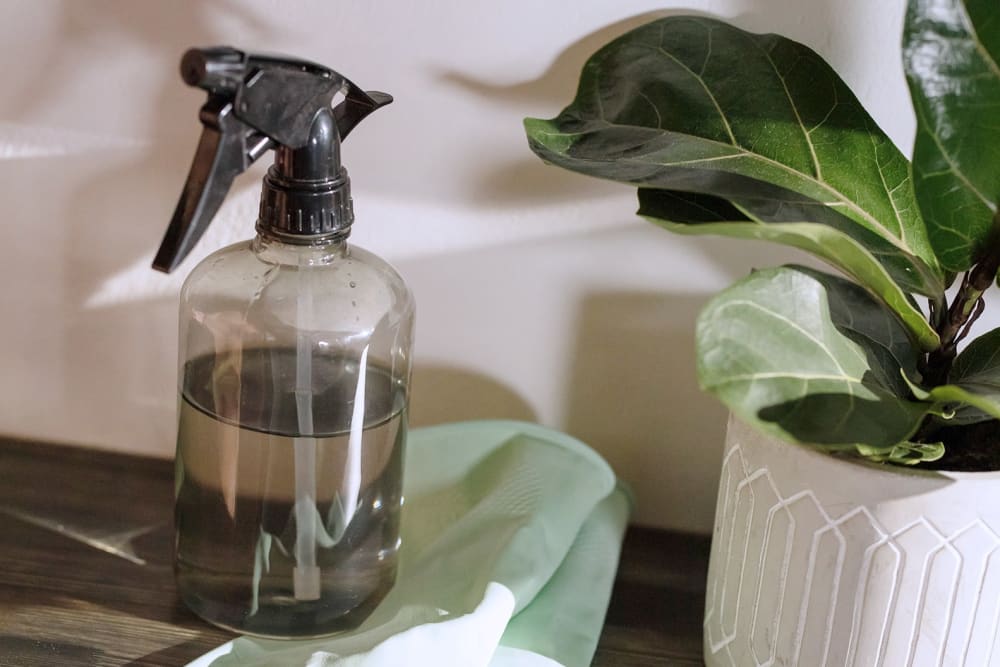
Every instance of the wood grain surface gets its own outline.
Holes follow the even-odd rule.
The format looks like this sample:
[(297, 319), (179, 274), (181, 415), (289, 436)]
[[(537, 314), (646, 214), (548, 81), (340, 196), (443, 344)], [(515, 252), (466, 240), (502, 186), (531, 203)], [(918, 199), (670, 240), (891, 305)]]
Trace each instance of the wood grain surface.
[[(80, 448), (0, 439), (0, 665), (13, 667), (94, 666), (181, 666), (233, 636), (199, 620), (179, 603), (173, 586), (171, 525), (173, 470), (172, 462)], [(594, 663), (596, 667), (701, 666), (701, 623), (709, 539), (633, 527), (627, 535), (611, 604)]]

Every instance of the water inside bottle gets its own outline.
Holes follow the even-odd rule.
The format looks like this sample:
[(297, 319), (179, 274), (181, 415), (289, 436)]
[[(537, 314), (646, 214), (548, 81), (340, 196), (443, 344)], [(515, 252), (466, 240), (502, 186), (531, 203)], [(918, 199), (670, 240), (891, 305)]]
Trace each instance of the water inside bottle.
[[(405, 439), (405, 387), (385, 369), (371, 364), (362, 370), (357, 359), (317, 352), (312, 359), (314, 433), (299, 433), (295, 402), (296, 348), (259, 348), (229, 354), (200, 356), (185, 365), (177, 448), (176, 561), (178, 589), (187, 605), (210, 622), (242, 633), (274, 637), (319, 636), (354, 628), (370, 614), (394, 583), (397, 559), (403, 454)], [(319, 594), (302, 597), (295, 583), (297, 521), (311, 516), (316, 539), (315, 562), (319, 576)], [(315, 447), (315, 500), (296, 508), (295, 445)], [(364, 424), (352, 424), (359, 380), (364, 371)]]

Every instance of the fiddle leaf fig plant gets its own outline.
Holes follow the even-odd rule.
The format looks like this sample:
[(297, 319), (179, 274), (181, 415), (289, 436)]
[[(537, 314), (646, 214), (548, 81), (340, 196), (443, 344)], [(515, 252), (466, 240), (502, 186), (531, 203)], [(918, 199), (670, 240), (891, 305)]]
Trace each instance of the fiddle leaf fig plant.
[(874, 460), (913, 463), (940, 458), (954, 428), (1000, 421), (1000, 330), (992, 331), (958, 350), (984, 306), (983, 294), (996, 279), (1000, 260), (997, 208), (1000, 190), (1000, 19), (986, 0), (910, 0), (905, 21), (903, 55), (918, 125), (912, 165), (885, 135), (833, 69), (810, 48), (775, 34), (753, 34), (709, 17), (674, 16), (653, 21), (618, 38), (594, 54), (584, 66), (575, 100), (553, 119), (525, 119), (530, 148), (546, 162), (581, 173), (638, 186), (639, 215), (674, 232), (773, 241), (811, 253), (839, 271), (839, 276), (793, 265), (757, 271), (713, 298), (699, 317), (696, 333), (699, 381), (741, 418), (784, 439), (857, 452)]

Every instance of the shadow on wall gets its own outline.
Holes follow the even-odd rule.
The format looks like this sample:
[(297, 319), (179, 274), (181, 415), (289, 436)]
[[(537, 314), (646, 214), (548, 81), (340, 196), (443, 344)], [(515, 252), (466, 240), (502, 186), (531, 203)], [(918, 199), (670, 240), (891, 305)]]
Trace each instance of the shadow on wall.
[[(480, 80), (457, 70), (447, 70), (438, 74), (441, 80), (500, 105), (510, 106), (536, 116), (547, 117), (556, 115), (573, 98), (582, 67), (592, 53), (611, 40), (650, 21), (676, 12), (657, 11), (645, 13), (619, 21), (591, 33), (572, 43), (556, 57), (544, 73), (532, 80), (508, 85), (499, 85)], [(483, 165), (477, 186), (469, 192), (470, 199), (491, 207), (515, 207), (531, 204), (587, 200), (614, 194), (616, 186), (563, 171), (544, 164), (530, 152), (522, 132), (521, 141), (525, 147), (522, 157), (504, 164), (493, 162)]]
[[(267, 26), (235, 2), (205, 3), (194, 0), (139, 5), (115, 0), (98, 0), (89, 3), (61, 2), (47, 47), (38, 54), (37, 73), (30, 88), (19, 89), (4, 106), (5, 119), (26, 124), (37, 123), (36, 114), (77, 77), (80, 54), (95, 53), (100, 62), (102, 44), (124, 45), (137, 55), (136, 75), (163, 80), (146, 127), (133, 130), (147, 140), (140, 148), (72, 154), (32, 160), (7, 161), (5, 167), (18, 173), (5, 189), (6, 203), (25, 224), (43, 223), (37, 241), (59, 256), (45, 258), (52, 270), (42, 272), (32, 269), (37, 251), (24, 247), (11, 254), (6, 267), (15, 274), (38, 277), (31, 291), (39, 297), (19, 323), (52, 338), (47, 347), (29, 332), (7, 334), (15, 349), (25, 349), (23, 377), (38, 376), (39, 388), (58, 386), (63, 396), (55, 401), (62, 411), (44, 418), (30, 401), (18, 406), (13, 427), (30, 435), (33, 420), (42, 417), (49, 426), (48, 438), (165, 455), (172, 445), (176, 352), (176, 300), (173, 296), (107, 305), (91, 306), (86, 303), (108, 280), (156, 249), (180, 192), (200, 131), (197, 112), (205, 94), (185, 89), (176, 73), (180, 54), (191, 45), (229, 41), (213, 28), (221, 15), (235, 31), (254, 34)], [(111, 118), (130, 102), (125, 88), (118, 99), (108, 99), (108, 89), (94, 90), (95, 103), (106, 107)], [(47, 182), (46, 196), (40, 196), (38, 181)], [(111, 134), (112, 127), (96, 131)]]
[[(676, 9), (647, 12), (616, 22), (583, 36), (559, 53), (544, 73), (532, 80), (503, 85), (481, 80), (457, 70), (445, 70), (439, 75), (442, 80), (498, 104), (528, 110), (526, 115), (545, 118), (554, 117), (574, 98), (581, 71), (588, 58), (609, 42), (632, 30), (657, 19), (676, 15), (695, 15), (723, 19), (749, 31), (778, 33), (807, 44), (819, 52), (847, 81), (860, 77), (867, 67), (864, 58), (866, 42), (858, 35), (871, 30), (882, 30), (877, 21), (863, 24), (867, 0), (799, 0), (794, 11), (787, 11), (789, 0), (732, 0), (727, 8), (729, 12)], [(471, 191), (472, 198), (493, 206), (516, 206), (524, 204), (576, 201), (604, 196), (613, 190), (596, 179), (585, 180), (582, 187), (578, 178), (548, 167), (526, 150), (523, 158), (483, 170), (478, 187)], [(863, 97), (877, 95), (877, 90), (859, 90)], [(858, 7), (852, 12), (844, 5)]]
[[(262, 32), (268, 27), (265, 20), (252, 14), (237, 0), (219, 0), (209, 3), (198, 0), (174, 0), (169, 3), (133, 3), (126, 0), (91, 0), (85, 3), (63, 0), (53, 15), (59, 18), (45, 42), (49, 47), (32, 53), (32, 69), (40, 74), (31, 78), (30, 89), (11, 91), (11, 95), (4, 100), (4, 117), (26, 123), (35, 122), (34, 112), (51, 104), (53, 98), (60, 99), (60, 91), (66, 89), (78, 75), (79, 63), (75, 57), (79, 48), (105, 43), (118, 47), (123, 44), (136, 51), (149, 53), (154, 59), (172, 65), (167, 69), (148, 71), (146, 75), (162, 79), (165, 71), (175, 73), (183, 49), (196, 45), (201, 46), (216, 43), (220, 35), (211, 27), (221, 18), (251, 34)], [(165, 127), (161, 122), (177, 117), (178, 112), (187, 113), (184, 101), (170, 99), (171, 88), (165, 88), (157, 104), (158, 116), (152, 119), (156, 127)], [(122, 90), (120, 100), (99, 100), (99, 104), (128, 104), (127, 90)]]
[(700, 533), (712, 524), (727, 411), (699, 392), (694, 355), (694, 322), (704, 302), (704, 297), (634, 292), (603, 292), (586, 295), (580, 307), (566, 423), (567, 432), (592, 445), (606, 457), (621, 478), (632, 486), (637, 494), (634, 522)]
[(555, 113), (569, 102), (573, 97), (582, 68), (587, 59), (600, 48), (614, 39), (638, 27), (662, 17), (690, 12), (672, 10), (647, 12), (616, 22), (585, 35), (565, 48), (542, 74), (533, 80), (507, 85), (494, 84), (479, 80), (457, 70), (443, 71), (439, 76), (445, 81), (502, 104), (518, 104), (528, 103), (540, 106), (540, 112), (550, 111)]
[[(556, 113), (573, 98), (583, 66), (587, 59), (606, 44), (634, 29), (661, 18), (684, 15), (701, 16), (723, 20), (753, 32), (774, 32), (808, 44), (836, 64), (854, 66), (865, 51), (857, 40), (858, 32), (855, 28), (863, 24), (864, 11), (848, 12), (844, 5), (857, 5), (860, 9), (867, 6), (870, 0), (795, 0), (795, 11), (788, 11), (790, 0), (730, 0), (727, 12), (709, 11), (682, 8), (645, 12), (610, 24), (581, 37), (558, 54), (544, 73), (529, 81), (503, 85), (482, 81), (457, 70), (446, 70), (439, 75), (442, 79), (462, 88), (500, 103), (511, 104), (531, 103), (541, 106), (540, 112)], [(850, 47), (831, 53), (839, 37)], [(838, 24), (841, 30), (830, 30), (830, 26)]]
[(410, 426), (415, 427), (482, 419), (507, 419), (534, 422), (538, 419), (529, 404), (513, 389), (485, 375), (460, 368), (440, 365), (426, 365), (417, 363), (413, 372), (410, 409)]

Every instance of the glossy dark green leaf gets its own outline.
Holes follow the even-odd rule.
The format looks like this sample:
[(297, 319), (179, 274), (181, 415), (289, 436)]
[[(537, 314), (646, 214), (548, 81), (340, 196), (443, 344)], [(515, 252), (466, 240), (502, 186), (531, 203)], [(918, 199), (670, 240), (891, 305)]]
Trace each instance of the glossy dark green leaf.
[(779, 36), (748, 33), (718, 21), (699, 17), (668, 17), (636, 29), (599, 50), (585, 65), (575, 101), (553, 120), (525, 120), (531, 148), (545, 160), (582, 173), (643, 186), (706, 194), (728, 200), (755, 199), (796, 207), (818, 216), (801, 222), (820, 222), (819, 209), (831, 208), (918, 269), (908, 279), (918, 293), (937, 295), (942, 289), (942, 276), (915, 203), (906, 159), (880, 131), (845, 84), (821, 58), (807, 47)]
[(756, 272), (719, 294), (709, 303), (698, 320), (697, 339), (700, 381), (704, 389), (718, 396), (739, 417), (785, 439), (830, 446), (863, 444), (875, 447), (888, 447), (908, 440), (934, 405), (913, 399), (905, 377), (917, 377), (917, 355), (899, 321), (879, 302), (851, 281), (800, 267), (784, 267)]
[[(909, 330), (912, 337), (923, 350), (933, 350), (940, 345), (939, 337), (904, 289), (917, 270), (902, 263), (903, 258), (886, 241), (842, 218), (837, 213), (823, 207), (821, 211), (803, 212), (803, 206), (818, 206), (814, 204), (791, 205), (783, 201), (776, 204), (773, 200), (741, 199), (731, 202), (708, 195), (650, 188), (639, 188), (639, 214), (672, 231), (683, 234), (712, 234), (737, 238), (772, 241), (805, 250), (847, 273), (885, 302)], [(859, 233), (867, 234), (869, 247), (857, 240)], [(824, 222), (800, 222), (817, 217)], [(877, 257), (873, 249), (879, 249), (883, 254)]]
[(1000, 75), (1000, 7), (995, 0), (910, 0), (904, 30), (904, 63), (917, 117), (917, 132), (914, 149), (913, 170), (919, 204), (927, 223), (930, 239), (943, 267), (951, 271), (964, 271), (975, 262), (989, 236), (1000, 193)]

